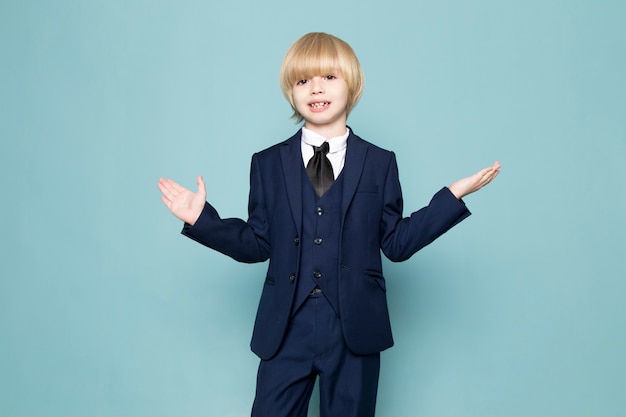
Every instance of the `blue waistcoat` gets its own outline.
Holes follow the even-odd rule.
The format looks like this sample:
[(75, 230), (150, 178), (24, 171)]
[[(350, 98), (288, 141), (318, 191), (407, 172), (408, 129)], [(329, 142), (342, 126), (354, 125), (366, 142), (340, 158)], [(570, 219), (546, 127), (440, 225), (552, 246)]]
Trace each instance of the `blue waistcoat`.
[[(293, 315), (317, 285), (339, 315), (338, 292), (338, 279), (339, 251), (340, 245), (337, 244), (340, 238), (341, 210), (341, 200), (343, 185), (343, 176), (339, 175), (332, 185), (322, 197), (318, 197), (305, 171), (302, 177), (303, 219), (301, 243), (302, 256), (299, 270), (296, 295), (292, 309)], [(329, 245), (329, 241), (336, 243)]]

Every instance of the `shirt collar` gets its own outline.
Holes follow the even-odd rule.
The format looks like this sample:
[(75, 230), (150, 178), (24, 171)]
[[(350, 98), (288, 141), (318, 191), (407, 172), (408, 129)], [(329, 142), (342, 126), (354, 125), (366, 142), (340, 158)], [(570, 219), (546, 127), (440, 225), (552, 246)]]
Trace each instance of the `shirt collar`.
[(302, 142), (303, 142), (309, 145), (319, 147), (326, 140), (329, 144), (329, 153), (335, 153), (344, 150), (347, 146), (347, 140), (350, 132), (349, 128), (346, 128), (346, 133), (343, 135), (330, 138), (327, 139), (315, 132), (302, 126)]

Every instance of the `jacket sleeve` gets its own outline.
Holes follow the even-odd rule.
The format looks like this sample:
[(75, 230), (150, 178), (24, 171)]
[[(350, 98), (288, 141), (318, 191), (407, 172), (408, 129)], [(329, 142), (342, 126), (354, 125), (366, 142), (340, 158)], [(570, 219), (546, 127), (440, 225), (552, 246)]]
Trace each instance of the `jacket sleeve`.
[(381, 248), (386, 257), (395, 262), (406, 260), (419, 250), (426, 246), (471, 214), (463, 202), (456, 198), (446, 186), (434, 195), (428, 205), (406, 217), (402, 218), (403, 202), (395, 155), (392, 155), (385, 182), (383, 193), (383, 210), (381, 220)]
[(261, 262), (268, 259), (270, 250), (269, 239), (269, 225), (267, 213), (267, 207), (265, 203), (261, 175), (256, 154), (252, 159), (250, 177), (250, 186), (247, 221), (237, 218), (221, 218), (216, 209), (207, 202), (200, 216), (194, 225), (185, 224), (181, 233), (186, 236), (206, 246), (224, 254), (238, 261), (248, 263)]

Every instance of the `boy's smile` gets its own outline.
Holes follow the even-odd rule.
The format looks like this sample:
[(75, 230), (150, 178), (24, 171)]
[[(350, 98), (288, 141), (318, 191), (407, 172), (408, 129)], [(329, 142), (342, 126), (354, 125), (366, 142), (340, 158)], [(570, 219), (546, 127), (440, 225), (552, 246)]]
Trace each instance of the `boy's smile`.
[(305, 126), (323, 136), (328, 138), (344, 134), (346, 128), (348, 93), (348, 85), (338, 72), (297, 81), (292, 91), (294, 105), (305, 120)]
[(313, 102), (308, 105), (311, 107), (311, 111), (316, 112), (318, 112), (325, 111), (328, 105), (330, 105), (330, 103), (325, 101), (323, 102)]

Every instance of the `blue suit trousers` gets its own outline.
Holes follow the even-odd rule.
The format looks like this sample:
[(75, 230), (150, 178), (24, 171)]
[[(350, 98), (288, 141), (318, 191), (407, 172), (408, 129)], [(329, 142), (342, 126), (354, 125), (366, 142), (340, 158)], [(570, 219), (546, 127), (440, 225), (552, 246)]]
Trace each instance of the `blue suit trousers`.
[(375, 413), (376, 398), (380, 364), (380, 354), (356, 355), (349, 350), (345, 343), (341, 328), (341, 323), (335, 311), (321, 292), (308, 297), (291, 320), (284, 342), (276, 355), (268, 360), (262, 360), (259, 367), (257, 381), (257, 389), (251, 417), (306, 417), (312, 391), (317, 377), (319, 377), (320, 403), (320, 417), (373, 417)]

